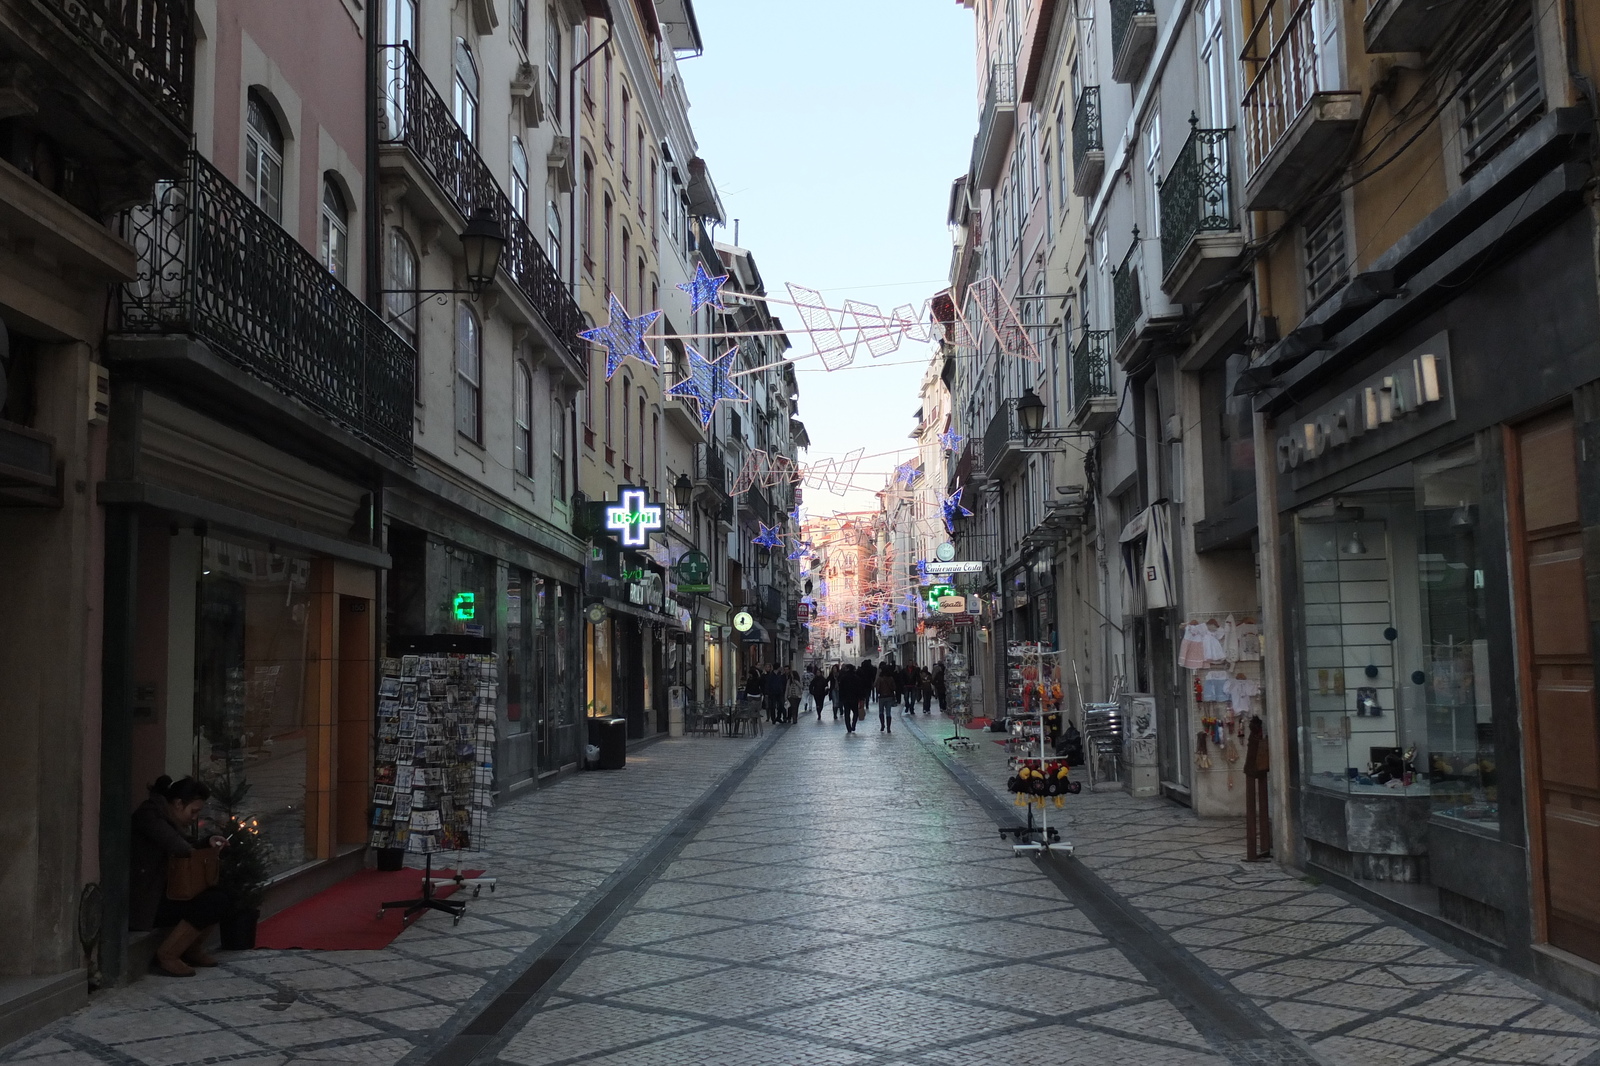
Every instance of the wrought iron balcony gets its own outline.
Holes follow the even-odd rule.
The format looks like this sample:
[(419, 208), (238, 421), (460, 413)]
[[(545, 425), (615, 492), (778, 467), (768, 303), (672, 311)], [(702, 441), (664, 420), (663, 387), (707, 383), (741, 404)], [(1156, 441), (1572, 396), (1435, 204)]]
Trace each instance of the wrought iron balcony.
[(1192, 303), (1209, 286), (1232, 270), (1244, 248), (1233, 181), (1229, 130), (1199, 129), (1196, 117), (1190, 116), (1191, 133), (1159, 189), (1163, 278), (1163, 289), (1176, 303)]
[(1022, 457), (1025, 437), (1017, 411), (1017, 398), (1003, 400), (984, 433), (982, 451), (985, 473), (990, 478), (1002, 476), (1019, 465)]
[(1072, 357), (1073, 428), (1095, 432), (1115, 421), (1119, 405), (1117, 395), (1112, 391), (1111, 362), (1112, 332), (1084, 330)]
[(975, 139), (972, 172), (978, 189), (993, 188), (1003, 171), (1008, 147), (1015, 128), (1016, 81), (1014, 64), (995, 64), (991, 66), (979, 128)]
[(702, 487), (713, 493), (717, 502), (729, 500), (729, 488), (726, 462), (721, 454), (714, 446), (704, 443), (695, 444), (695, 470), (694, 479), (698, 487)]
[(185, 129), (189, 126), (192, 108), (194, 51), (192, 0), (45, 0), (49, 7), (104, 59), (124, 75), (147, 101)]
[(186, 335), (203, 342), (216, 356), (251, 374), (392, 455), (410, 460), (415, 353), (401, 338), (290, 235), (208, 162), (191, 152), (185, 178), (159, 183), (153, 201), (123, 214), (123, 234), (139, 255), (139, 275), (119, 290), (117, 332), (127, 335)]
[(1076, 103), (1072, 132), (1072, 145), (1074, 168), (1074, 193), (1081, 196), (1088, 196), (1098, 189), (1105, 167), (1099, 86), (1090, 86), (1083, 89)]
[(1113, 272), (1112, 280), (1115, 338), (1116, 346), (1119, 350), (1135, 328), (1143, 312), (1143, 300), (1136, 256), (1140, 248), (1139, 233), (1136, 228), (1133, 233), (1133, 240), (1125, 257)]
[(1253, 66), (1241, 105), (1244, 115), (1247, 183), (1245, 200), (1250, 210), (1290, 210), (1334, 169), (1346, 149), (1360, 114), (1360, 93), (1323, 91), (1320, 82), (1313, 0), (1268, 0), (1248, 35), (1244, 59)]
[(1157, 28), (1153, 0), (1110, 0), (1111, 26), (1113, 58), (1113, 80), (1123, 84), (1136, 81), (1144, 69), (1153, 51)]
[(586, 328), (579, 308), (540, 243), (514, 211), (510, 201), (441, 96), (427, 78), (410, 47), (404, 44), (379, 48), (379, 142), (405, 147), (444, 193), (464, 221), (486, 207), (500, 223), (507, 237), (499, 268), (530, 303), (568, 356), (581, 368), (585, 363), (587, 347), (576, 333)]

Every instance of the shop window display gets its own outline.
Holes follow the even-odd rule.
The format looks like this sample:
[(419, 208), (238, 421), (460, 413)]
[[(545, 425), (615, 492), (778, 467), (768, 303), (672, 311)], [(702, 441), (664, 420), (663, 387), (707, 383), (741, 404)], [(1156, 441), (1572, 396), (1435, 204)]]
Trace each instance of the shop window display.
[(1308, 783), (1315, 787), (1361, 794), (1430, 796), (1434, 816), (1464, 819), (1492, 828), (1497, 817), (1482, 562), (1478, 550), (1481, 455), (1470, 443), (1398, 468), (1296, 514), (1302, 601), (1299, 686)]
[(195, 759), (203, 779), (243, 779), (249, 786), (240, 814), (257, 820), (270, 849), (271, 872), (277, 873), (306, 862), (306, 663), (309, 619), (310, 561), (212, 538), (204, 539), (199, 585), (195, 667)]

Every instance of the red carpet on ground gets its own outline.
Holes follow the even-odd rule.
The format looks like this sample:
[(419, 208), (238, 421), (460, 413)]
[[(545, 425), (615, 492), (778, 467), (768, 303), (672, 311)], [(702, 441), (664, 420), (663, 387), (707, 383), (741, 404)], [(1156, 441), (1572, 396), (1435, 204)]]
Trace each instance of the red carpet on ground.
[[(380, 921), (378, 911), (383, 902), (420, 897), (423, 871), (407, 868), (391, 872), (364, 870), (260, 923), (257, 932), (258, 949), (373, 950), (385, 948), (404, 930), (402, 910), (389, 910)], [(433, 895), (442, 899), (457, 891), (454, 885), (439, 887)], [(453, 876), (454, 870), (435, 870), (434, 877)], [(479, 870), (465, 871), (468, 878), (483, 873)]]

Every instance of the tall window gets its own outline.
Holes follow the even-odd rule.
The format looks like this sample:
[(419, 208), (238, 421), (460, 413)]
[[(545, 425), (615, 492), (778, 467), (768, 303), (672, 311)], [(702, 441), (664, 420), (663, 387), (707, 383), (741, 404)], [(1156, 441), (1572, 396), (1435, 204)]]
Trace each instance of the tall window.
[(636, 169), (639, 183), (638, 194), (636, 198), (639, 219), (644, 220), (649, 212), (645, 196), (644, 171), (645, 154), (644, 143), (644, 125), (643, 116), (636, 127), (635, 134), (635, 142), (634, 165)]
[(348, 243), (349, 217), (344, 197), (337, 185), (331, 178), (325, 177), (324, 181), (319, 230), (319, 251), (321, 260), (332, 276), (342, 283), (348, 285)]
[(416, 39), (416, 19), (417, 9), (416, 0), (387, 0), (384, 13), (384, 43), (390, 45), (410, 44), (414, 46)]
[(604, 441), (608, 463), (612, 461), (613, 457), (614, 436), (613, 423), (614, 418), (613, 383), (611, 378), (606, 378), (603, 387), (604, 421)]
[(1069, 156), (1064, 103), (1060, 103), (1057, 108), (1055, 121), (1057, 153), (1057, 181), (1059, 200), (1064, 218), (1068, 201), (1068, 191), (1070, 186), (1067, 169)]
[[(620, 131), (621, 151), (621, 178), (624, 190), (631, 189), (631, 173), (628, 132), (630, 120), (630, 93), (625, 83), (621, 86)], [(607, 136), (609, 145), (609, 130)]]
[(603, 110), (602, 121), (604, 146), (608, 154), (612, 153), (613, 147), (612, 122), (613, 120), (612, 89), (614, 65), (612, 51), (608, 46), (604, 54), (604, 84), (602, 88), (602, 106)]
[(511, 197), (513, 214), (519, 219), (526, 220), (529, 189), (529, 169), (527, 155), (520, 138), (514, 136), (511, 141)]
[[(661, 200), (659, 182), (659, 164), (653, 155), (650, 162), (650, 201), (652, 205), (661, 205)], [(653, 245), (659, 246), (661, 212), (659, 206), (653, 206), (653, 212), (651, 222), (651, 235)]]
[[(593, 87), (593, 77), (595, 64), (591, 62), (581, 66), (582, 74), (583, 100), (585, 108), (589, 113), (593, 113), (595, 101)], [(578, 29), (578, 40), (574, 55), (575, 59), (588, 54), (591, 40), (586, 24), (581, 24)]]
[[(416, 294), (418, 279), (418, 258), (409, 241), (397, 226), (389, 230), (385, 263), (387, 274), (385, 301), (385, 318), (389, 323), (414, 351), (418, 348), (418, 300)], [(422, 385), (420, 366), (416, 366), (415, 385), (419, 398)]]
[(622, 384), (621, 401), (621, 411), (622, 431), (621, 452), (622, 460), (625, 466), (630, 462), (632, 441), (630, 417), (631, 383), (629, 379), (625, 377)]
[(509, 7), (509, 12), (512, 34), (519, 45), (526, 51), (528, 26), (527, 19), (528, 11), (527, 0), (510, 0)]
[(631, 239), (629, 231), (624, 227), (621, 234), (621, 299), (624, 306), (633, 311), (632, 296), (629, 286), (629, 266)]
[(605, 290), (608, 295), (613, 291), (612, 276), (612, 239), (613, 205), (610, 195), (606, 194), (603, 198), (603, 229), (602, 238), (604, 243), (602, 248), (603, 282)]
[(245, 191), (252, 201), (275, 221), (282, 223), (282, 194), (284, 139), (276, 119), (271, 110), (259, 94), (252, 89), (247, 96), (246, 156), (245, 161)]
[(584, 155), (582, 162), (582, 186), (581, 190), (583, 219), (583, 230), (582, 234), (584, 267), (586, 273), (592, 276), (594, 271), (594, 263), (592, 251), (595, 244), (593, 200), (594, 174), (594, 165), (590, 157)]
[(1161, 129), (1159, 103), (1158, 97), (1149, 125), (1144, 135), (1147, 178), (1145, 185), (1149, 200), (1150, 234), (1158, 238), (1161, 233), (1159, 188), (1161, 176)]
[(638, 468), (639, 476), (643, 479), (645, 472), (645, 459), (646, 443), (645, 432), (646, 400), (641, 387), (638, 399)]
[(456, 388), (455, 392), (456, 426), (458, 433), (476, 443), (481, 443), (482, 437), (481, 397), (482, 375), (481, 332), (477, 317), (465, 302), (458, 305), (456, 345)]
[(554, 498), (560, 501), (567, 500), (566, 433), (566, 414), (558, 398), (552, 396), (551, 407), (551, 450), (552, 464), (551, 468)]
[(546, 35), (545, 64), (547, 91), (551, 113), (560, 121), (563, 95), (562, 88), (562, 31), (554, 6), (549, 6), (546, 13), (547, 20)]
[(453, 113), (457, 123), (472, 142), (476, 144), (476, 127), (479, 93), (479, 81), (477, 67), (465, 39), (456, 38), (453, 84)]
[(665, 489), (665, 484), (662, 473), (662, 460), (660, 424), (661, 420), (659, 411), (652, 414), (652, 430), (653, 464), (652, 484), (659, 489)]
[[(646, 270), (645, 261), (642, 254), (637, 261), (636, 282), (635, 294), (639, 303), (643, 304), (646, 294)], [(650, 309), (643, 307), (635, 309), (641, 313)]]
[(1461, 94), (1462, 163), (1470, 170), (1502, 149), (1529, 119), (1543, 112), (1544, 104), (1534, 27), (1531, 19), (1517, 29), (1466, 77), (1466, 85)]
[(558, 273), (564, 272), (562, 261), (562, 226), (559, 205), (554, 198), (547, 202), (546, 218), (548, 254)]
[(1227, 69), (1231, 58), (1226, 53), (1223, 40), (1224, 27), (1222, 0), (1203, 0), (1199, 15), (1199, 55), (1204, 98), (1207, 106), (1206, 118), (1210, 128), (1222, 128), (1228, 126), (1231, 113), (1228, 106)]
[(532, 460), (532, 430), (531, 421), (533, 381), (526, 364), (519, 359), (514, 366), (514, 430), (513, 435), (514, 457), (514, 470), (530, 479), (533, 475)]

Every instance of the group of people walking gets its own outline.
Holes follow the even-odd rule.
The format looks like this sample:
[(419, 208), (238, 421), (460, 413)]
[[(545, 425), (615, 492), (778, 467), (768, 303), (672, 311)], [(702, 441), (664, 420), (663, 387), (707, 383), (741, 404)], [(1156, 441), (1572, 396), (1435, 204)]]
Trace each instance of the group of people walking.
[(843, 718), (848, 733), (855, 733), (859, 722), (866, 717), (869, 705), (875, 703), (881, 732), (892, 733), (892, 711), (903, 705), (904, 713), (916, 715), (919, 700), (923, 714), (930, 714), (933, 700), (945, 707), (945, 671), (942, 662), (930, 670), (911, 664), (897, 666), (892, 656), (875, 665), (872, 659), (864, 659), (860, 665), (838, 663), (826, 671), (808, 667), (804, 678), (792, 668), (753, 668), (747, 677), (744, 690), (748, 699), (760, 701), (769, 724), (794, 724), (807, 694), (819, 722), (826, 704), (831, 704), (834, 721)]

